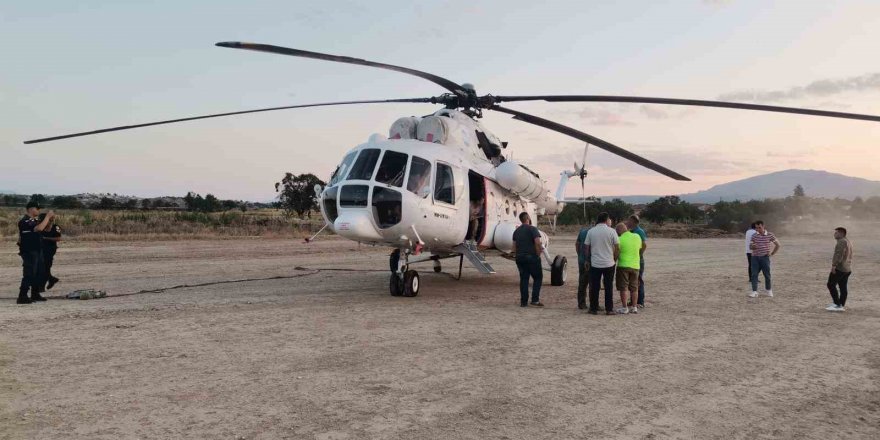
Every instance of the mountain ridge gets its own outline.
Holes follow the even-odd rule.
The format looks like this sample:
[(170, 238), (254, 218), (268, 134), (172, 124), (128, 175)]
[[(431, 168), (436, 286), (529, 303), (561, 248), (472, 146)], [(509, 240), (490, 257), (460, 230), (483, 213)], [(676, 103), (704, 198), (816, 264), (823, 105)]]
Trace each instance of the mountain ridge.
[[(748, 200), (761, 200), (769, 198), (782, 198), (792, 195), (796, 185), (802, 185), (807, 196), (817, 197), (853, 199), (857, 197), (867, 198), (873, 196), (880, 196), (880, 182), (821, 170), (790, 169), (760, 175), (716, 185), (705, 190), (678, 195), (682, 200), (692, 203), (715, 203), (719, 201)], [(633, 195), (631, 196), (601, 196), (603, 200), (619, 198), (629, 203), (649, 203), (661, 195)]]

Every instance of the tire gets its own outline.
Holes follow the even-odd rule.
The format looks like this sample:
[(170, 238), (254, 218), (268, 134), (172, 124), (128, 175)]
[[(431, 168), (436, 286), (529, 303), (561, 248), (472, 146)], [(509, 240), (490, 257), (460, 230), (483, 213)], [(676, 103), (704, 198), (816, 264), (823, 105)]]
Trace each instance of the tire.
[(560, 286), (564, 285), (567, 278), (567, 258), (558, 254), (554, 259), (551, 268), (551, 286)]
[(391, 296), (402, 296), (404, 292), (402, 280), (398, 277), (396, 273), (392, 273), (389, 281), (390, 291)]
[(414, 270), (409, 270), (404, 273), (403, 286), (403, 296), (410, 297), (414, 297), (418, 295), (420, 288), (420, 282), (418, 273)]
[(439, 261), (435, 261), (434, 263), (433, 270), (435, 273), (439, 273), (443, 270)]

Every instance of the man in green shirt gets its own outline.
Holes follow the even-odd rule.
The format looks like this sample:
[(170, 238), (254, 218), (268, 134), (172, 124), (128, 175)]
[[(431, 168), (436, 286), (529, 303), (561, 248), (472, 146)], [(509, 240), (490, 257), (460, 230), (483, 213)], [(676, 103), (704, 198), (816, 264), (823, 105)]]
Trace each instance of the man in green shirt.
[[(620, 295), (622, 306), (617, 312), (621, 314), (634, 313), (638, 313), (637, 299), (639, 282), (640, 256), (642, 245), (641, 236), (629, 231), (625, 223), (621, 223), (616, 226), (616, 230), (619, 236), (620, 253), (617, 265), (616, 284)], [(627, 307), (629, 298), (633, 298), (634, 300), (631, 307)]]

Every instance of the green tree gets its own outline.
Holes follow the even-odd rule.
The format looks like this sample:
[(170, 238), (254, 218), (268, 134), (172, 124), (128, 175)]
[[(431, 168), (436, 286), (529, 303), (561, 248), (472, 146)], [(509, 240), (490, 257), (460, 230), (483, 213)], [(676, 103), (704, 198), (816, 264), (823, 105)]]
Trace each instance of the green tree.
[(793, 195), (796, 197), (804, 197), (805, 193), (804, 189), (801, 184), (797, 184), (793, 191)]
[(29, 203), (34, 202), (40, 205), (41, 206), (46, 206), (47, 202), (48, 201), (46, 196), (42, 194), (32, 194), (28, 202)]
[(300, 218), (305, 214), (310, 217), (312, 211), (319, 209), (318, 202), (315, 193), (314, 188), (316, 184), (323, 186), (327, 184), (311, 173), (297, 175), (295, 176), (291, 173), (285, 173), (284, 178), (275, 184), (275, 189), (278, 194), (278, 200), (286, 215), (290, 216), (295, 212)]
[(108, 197), (102, 197), (99, 202), (94, 208), (100, 210), (105, 210), (116, 209), (118, 206), (117, 202), (113, 199)]
[(83, 208), (83, 204), (79, 199), (74, 196), (57, 196), (52, 199), (51, 206), (57, 209), (78, 209)]

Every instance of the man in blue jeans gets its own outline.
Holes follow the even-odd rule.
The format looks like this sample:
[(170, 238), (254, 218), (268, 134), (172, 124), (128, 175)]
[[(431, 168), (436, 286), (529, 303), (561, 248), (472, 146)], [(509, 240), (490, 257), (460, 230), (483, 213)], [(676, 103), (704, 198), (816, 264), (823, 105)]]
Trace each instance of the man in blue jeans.
[[(751, 285), (752, 291), (749, 295), (750, 299), (758, 297), (757, 287), (758, 285), (758, 273), (762, 272), (765, 279), (765, 292), (768, 297), (773, 297), (771, 278), (770, 263), (771, 257), (777, 253), (781, 246), (779, 242), (773, 234), (766, 230), (763, 221), (759, 220), (755, 222), (756, 232), (752, 235), (750, 246), (752, 253)], [(770, 248), (772, 243), (773, 247), (772, 252)]]
[(544, 307), (539, 298), (543, 275), (540, 257), (542, 252), (541, 235), (537, 228), (532, 226), (530, 216), (524, 211), (518, 216), (522, 224), (513, 233), (513, 248), (512, 252), (516, 257), (516, 262), (520, 276), (520, 291), (521, 295), (520, 306), (525, 307), (529, 306), (528, 298), (529, 278), (533, 278), (531, 305), (537, 307)]

